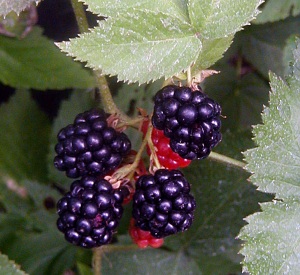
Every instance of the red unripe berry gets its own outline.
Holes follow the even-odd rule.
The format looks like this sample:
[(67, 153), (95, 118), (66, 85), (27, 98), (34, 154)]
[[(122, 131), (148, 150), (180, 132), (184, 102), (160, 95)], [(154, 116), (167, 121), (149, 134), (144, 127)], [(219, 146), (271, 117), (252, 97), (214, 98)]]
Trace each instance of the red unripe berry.
[(129, 233), (134, 243), (136, 243), (139, 247), (140, 248), (145, 248), (149, 246), (153, 247), (154, 248), (158, 248), (162, 246), (164, 242), (164, 239), (162, 238), (158, 239), (153, 237), (150, 233), (149, 231), (145, 231), (140, 229), (135, 226), (135, 221), (133, 218), (130, 220)]
[[(151, 136), (151, 139), (153, 143), (157, 150), (156, 152), (158, 160), (162, 166), (168, 169), (175, 169), (187, 167), (191, 162), (191, 160), (181, 158), (178, 154), (173, 151), (170, 146), (170, 139), (164, 135), (164, 131), (153, 128)], [(149, 121), (144, 121), (144, 122), (141, 127), (141, 131), (145, 137), (148, 127)], [(147, 147), (147, 152), (149, 156), (151, 153), (149, 147)]]

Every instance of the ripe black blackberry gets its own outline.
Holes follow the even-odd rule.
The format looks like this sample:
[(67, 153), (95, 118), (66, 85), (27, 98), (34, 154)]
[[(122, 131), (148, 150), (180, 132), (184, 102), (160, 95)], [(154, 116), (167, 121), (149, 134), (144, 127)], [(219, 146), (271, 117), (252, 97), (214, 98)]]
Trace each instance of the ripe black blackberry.
[(190, 185), (179, 170), (158, 169), (154, 175), (145, 175), (140, 177), (136, 183), (136, 191), (133, 198), (133, 217), (136, 221), (136, 226), (145, 231), (150, 231), (151, 235), (156, 238), (161, 238), (180, 232), (187, 230), (192, 224), (194, 216), (194, 212), (196, 204), (195, 200), (190, 193)]
[(170, 139), (170, 145), (171, 149), (185, 159), (193, 160), (194, 159), (202, 159), (208, 156), (212, 148), (216, 146), (221, 140), (221, 135), (220, 131), (221, 123), (220, 119), (221, 109), (220, 105), (206, 95), (200, 90), (193, 91), (188, 87), (180, 87), (173, 85), (169, 85), (158, 91), (155, 97), (155, 101), (154, 110), (152, 118), (152, 124), (156, 129), (163, 130), (165, 135)]
[(73, 123), (60, 130), (57, 136), (58, 142), (55, 147), (55, 150), (57, 154), (54, 159), (54, 164), (57, 169), (61, 171), (66, 171), (66, 175), (71, 178), (81, 177), (88, 174), (93, 175), (93, 174), (102, 175), (117, 168), (123, 159), (129, 152), (131, 148), (131, 143), (126, 134), (117, 132), (114, 128), (109, 127), (106, 120), (108, 116), (104, 111), (97, 109), (93, 109), (77, 115)]
[(87, 248), (95, 247), (107, 244), (111, 242), (113, 234), (119, 223), (123, 212), (122, 204), (124, 197), (128, 196), (129, 192), (126, 187), (122, 187), (119, 189), (113, 189), (111, 184), (103, 178), (99, 178), (92, 176), (84, 176), (81, 180), (77, 180), (72, 183), (70, 190), (65, 196), (58, 201), (57, 206), (57, 210), (59, 217), (57, 221), (57, 226), (60, 231), (64, 233), (66, 240), (75, 245)]

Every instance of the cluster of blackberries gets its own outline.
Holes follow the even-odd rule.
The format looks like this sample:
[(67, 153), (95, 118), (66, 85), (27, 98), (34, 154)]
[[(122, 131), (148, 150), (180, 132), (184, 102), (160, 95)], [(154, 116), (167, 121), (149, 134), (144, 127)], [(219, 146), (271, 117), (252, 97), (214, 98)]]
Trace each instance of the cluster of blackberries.
[(54, 159), (54, 166), (61, 171), (66, 171), (66, 175), (71, 178), (81, 178), (72, 183), (69, 192), (62, 198), (58, 201), (57, 208), (59, 217), (57, 221), (57, 226), (59, 230), (63, 232), (67, 241), (79, 246), (89, 248), (103, 245), (109, 243), (123, 213), (123, 209), (122, 205), (123, 201), (129, 194), (129, 190), (125, 186), (118, 189), (113, 189), (111, 183), (104, 179), (104, 176), (118, 167), (124, 158), (130, 153), (131, 147), (131, 143), (126, 134), (117, 131), (107, 123), (108, 114), (101, 110), (97, 109), (92, 109), (76, 116), (74, 123), (67, 126), (58, 133), (58, 142), (55, 147), (56, 155)]
[[(161, 167), (156, 167), (151, 174), (147, 174), (144, 164), (140, 162), (134, 173), (132, 181), (136, 181), (133, 188), (120, 184), (116, 190), (106, 176), (122, 166), (124, 158), (131, 159), (133, 155), (130, 141), (126, 134), (118, 131), (109, 125), (109, 115), (101, 110), (95, 109), (77, 115), (73, 123), (62, 129), (58, 134), (58, 142), (55, 147), (56, 155), (54, 159), (54, 166), (61, 171), (65, 171), (67, 176), (71, 178), (79, 178), (72, 183), (69, 191), (59, 201), (57, 205), (58, 215), (57, 226), (60, 231), (64, 233), (66, 240), (78, 246), (89, 248), (104, 245), (110, 243), (121, 218), (123, 211), (122, 205), (132, 198), (132, 218), (130, 224), (129, 232), (134, 242), (143, 248), (148, 246), (157, 247), (162, 246), (164, 237), (187, 230), (193, 222), (196, 203), (194, 198), (190, 193), (190, 185), (178, 167), (187, 167), (193, 159), (201, 159), (207, 157), (213, 147), (221, 140), (220, 127), (220, 105), (210, 99), (199, 90), (193, 91), (187, 87), (179, 87), (172, 85), (164, 88), (156, 94), (152, 121), (145, 120), (141, 128), (145, 136), (149, 123), (153, 124), (151, 139), (156, 151), (156, 155)], [(148, 154), (153, 154), (148, 146)]]
[(164, 132), (164, 135), (170, 139), (170, 148), (181, 157), (188, 160), (201, 159), (207, 157), (210, 153), (212, 148), (216, 146), (221, 140), (220, 128), (221, 124), (220, 119), (221, 109), (220, 105), (203, 93), (200, 89), (193, 91), (188, 87), (180, 87), (173, 85), (169, 85), (160, 90), (155, 97), (155, 104), (152, 119), (152, 123), (154, 127)]

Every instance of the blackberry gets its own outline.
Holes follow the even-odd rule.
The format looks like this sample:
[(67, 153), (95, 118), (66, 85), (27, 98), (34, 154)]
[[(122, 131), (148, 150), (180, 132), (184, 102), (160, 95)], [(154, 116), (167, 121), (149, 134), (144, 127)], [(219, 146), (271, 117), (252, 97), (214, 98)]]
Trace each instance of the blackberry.
[(196, 202), (192, 195), (189, 194), (190, 190), (190, 185), (179, 170), (158, 169), (154, 175), (145, 175), (140, 177), (136, 183), (136, 191), (133, 198), (133, 217), (136, 221), (136, 226), (145, 231), (150, 231), (151, 235), (156, 238), (162, 238), (175, 233), (184, 231), (190, 227), (193, 221)]
[(66, 175), (71, 178), (81, 177), (88, 174), (93, 175), (93, 174), (102, 175), (117, 168), (123, 159), (131, 150), (131, 143), (126, 134), (117, 132), (114, 128), (109, 127), (106, 120), (108, 116), (104, 111), (97, 109), (93, 109), (77, 115), (73, 123), (60, 130), (57, 136), (58, 142), (55, 147), (55, 150), (57, 154), (54, 159), (54, 166), (61, 171), (66, 171)]
[(57, 226), (60, 231), (64, 233), (65, 239), (69, 242), (75, 245), (87, 248), (95, 247), (107, 244), (111, 242), (113, 234), (117, 228), (123, 212), (122, 204), (124, 197), (128, 196), (129, 192), (126, 187), (122, 187), (119, 189), (113, 189), (111, 184), (103, 178), (97, 178), (93, 176), (84, 176), (81, 180), (77, 180), (72, 183), (69, 192), (57, 202), (57, 210), (59, 217), (57, 221)]
[(211, 99), (200, 90), (193, 91), (188, 87), (180, 87), (173, 85), (169, 85), (158, 91), (154, 99), (155, 103), (152, 119), (152, 124), (156, 129), (164, 131), (164, 135), (170, 139), (170, 148), (182, 158), (191, 160), (196, 159), (202, 159), (208, 156), (213, 148), (220, 142), (222, 137), (220, 132), (221, 122), (220, 120), (221, 108), (218, 103)]

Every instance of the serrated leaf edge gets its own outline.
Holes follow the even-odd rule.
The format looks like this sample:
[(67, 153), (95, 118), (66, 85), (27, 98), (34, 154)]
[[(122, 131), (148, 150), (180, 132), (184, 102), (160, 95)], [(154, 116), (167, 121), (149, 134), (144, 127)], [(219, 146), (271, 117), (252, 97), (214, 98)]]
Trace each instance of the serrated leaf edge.
[[(117, 76), (117, 81), (122, 81), (129, 84), (136, 83), (140, 85), (150, 83), (162, 78), (167, 79), (177, 74), (181, 73), (185, 73), (197, 60), (202, 48), (202, 41), (198, 38), (200, 46), (193, 60), (187, 67), (180, 70), (167, 75), (165, 74), (161, 74), (155, 78), (148, 79), (145, 81), (140, 81), (139, 79), (135, 79), (121, 78), (119, 73), (115, 73), (113, 74), (108, 72), (100, 66), (96, 67), (91, 65), (85, 60), (79, 59), (75, 54), (68, 52), (68, 48), (72, 41), (76, 41), (78, 39), (85, 39), (85, 35), (94, 32), (92, 31), (97, 31), (97, 28), (104, 28), (104, 24), (109, 21), (112, 26), (116, 18), (110, 18), (112, 17), (99, 21), (98, 20), (99, 25), (91, 28), (86, 32), (79, 34), (78, 37), (69, 39), (69, 41), (55, 42), (54, 44), (63, 52), (68, 56), (72, 57), (76, 61), (82, 62), (86, 62), (85, 67), (90, 68), (94, 70), (100, 70), (103, 75), (113, 76)], [(156, 12), (150, 11), (153, 15), (164, 14), (158, 11)], [(192, 27), (189, 22), (182, 22), (188, 24)]]
[(26, 273), (22, 270), (21, 271), (21, 266), (14, 261), (9, 259), (7, 255), (3, 254), (0, 251), (0, 256), (2, 256), (7, 262), (9, 264), (17, 271), (24, 275), (30, 275)]

